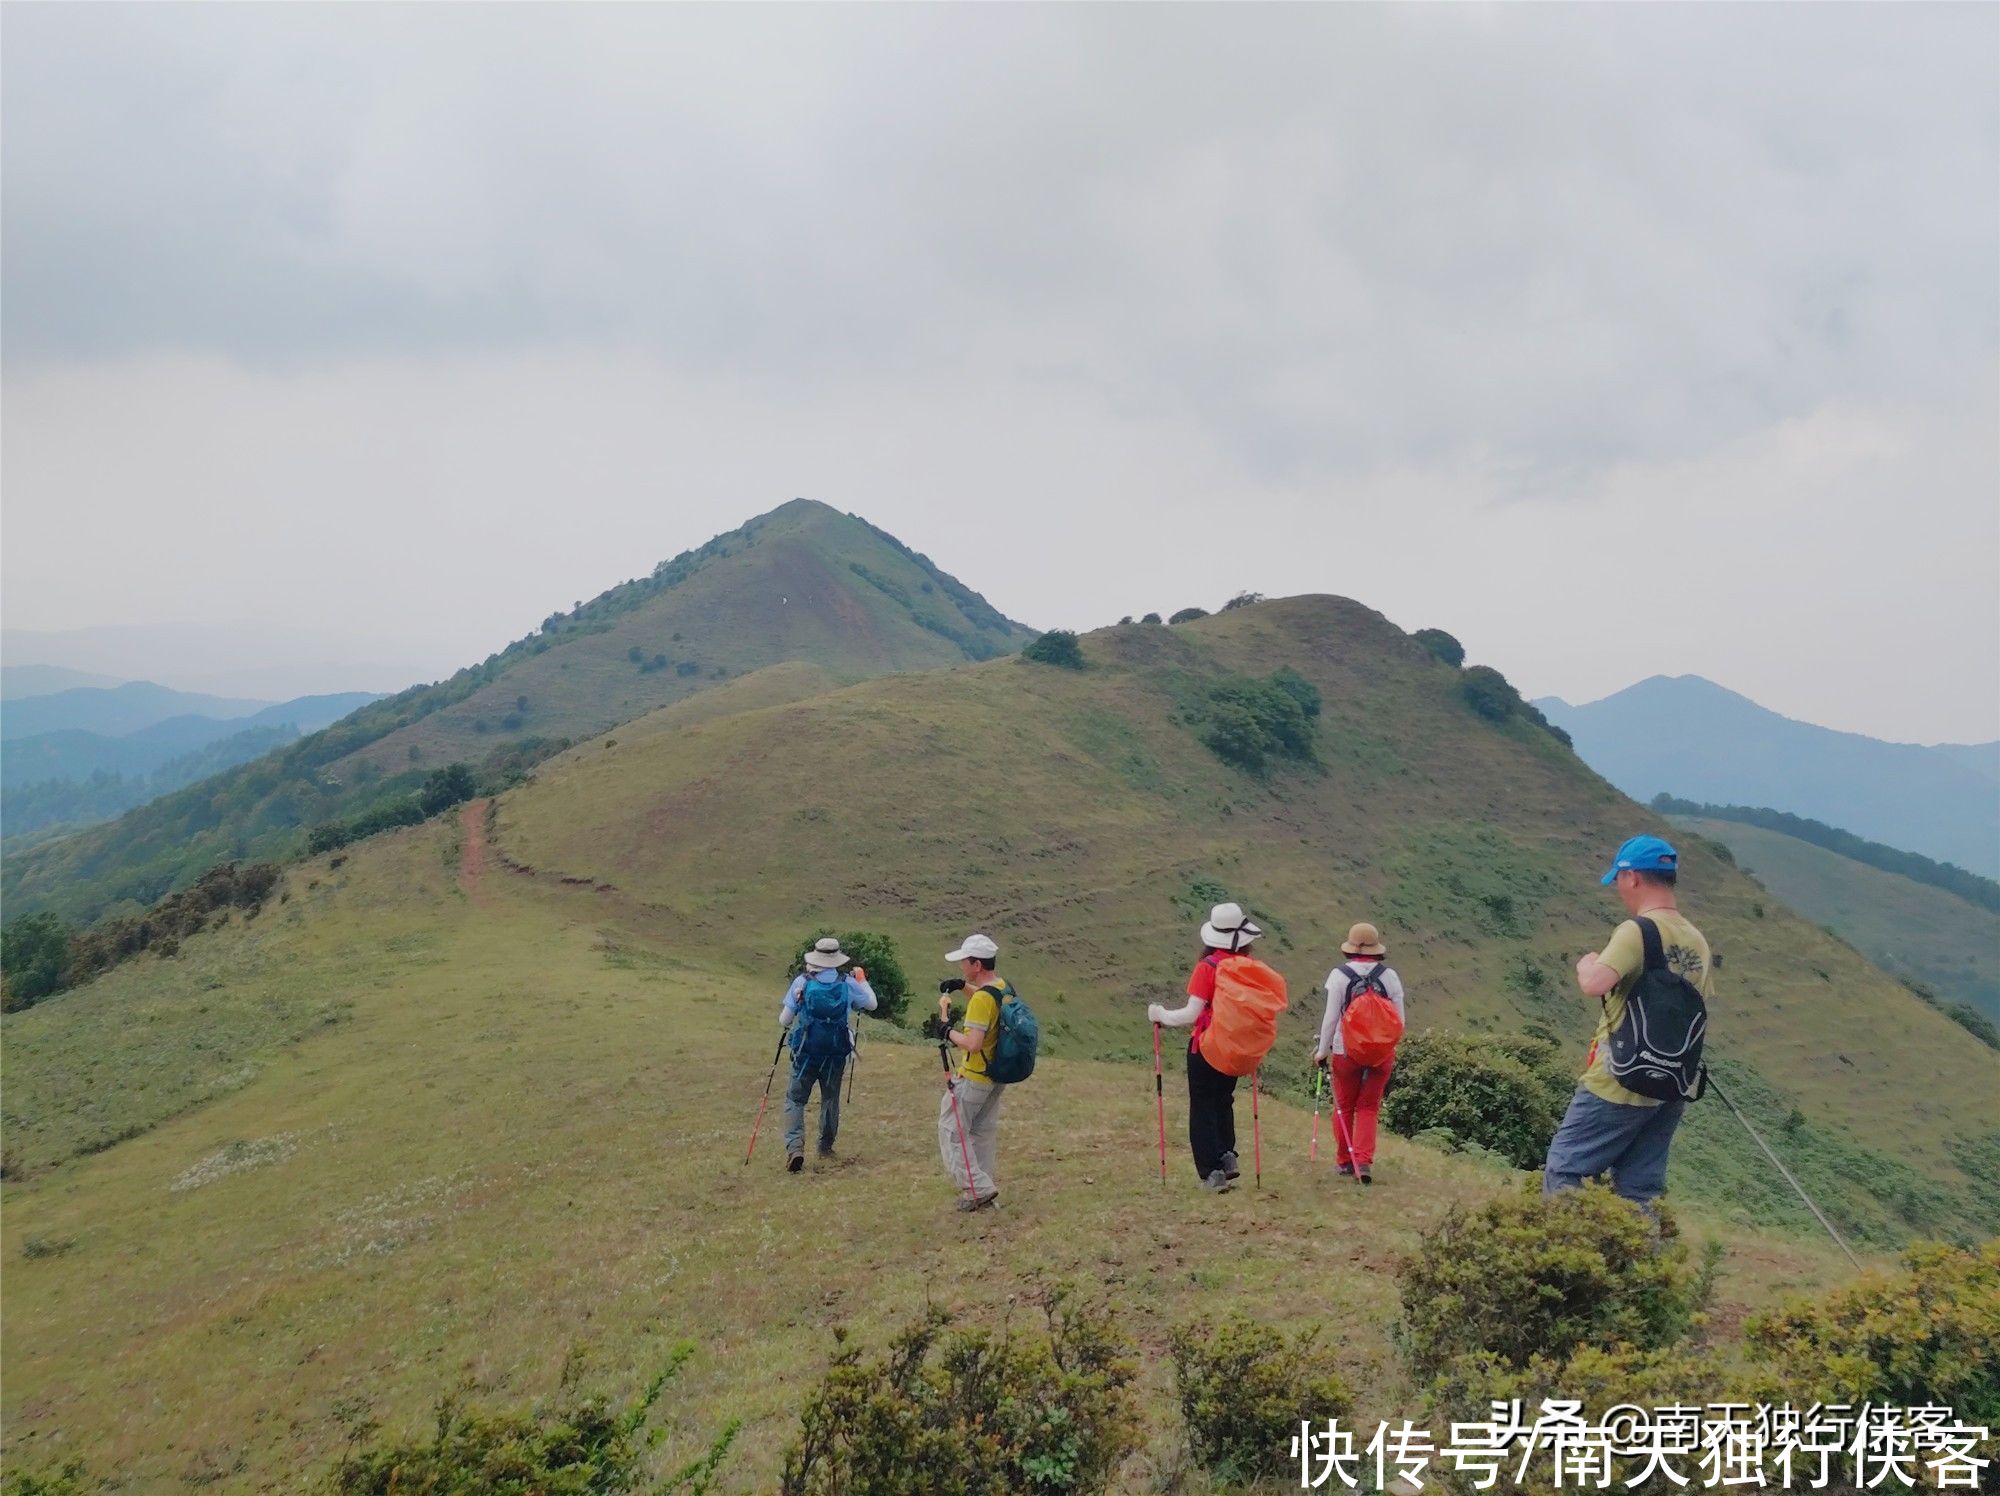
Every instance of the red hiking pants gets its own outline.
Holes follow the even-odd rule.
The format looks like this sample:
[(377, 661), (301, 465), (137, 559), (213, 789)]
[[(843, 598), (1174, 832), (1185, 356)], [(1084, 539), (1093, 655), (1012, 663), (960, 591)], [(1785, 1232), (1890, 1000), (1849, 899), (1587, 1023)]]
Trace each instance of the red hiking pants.
[(1336, 1161), (1340, 1165), (1352, 1164), (1358, 1169), (1370, 1169), (1374, 1158), (1380, 1108), (1393, 1065), (1364, 1069), (1341, 1055), (1331, 1055), (1329, 1061), (1335, 1109), (1339, 1122), (1335, 1129)]

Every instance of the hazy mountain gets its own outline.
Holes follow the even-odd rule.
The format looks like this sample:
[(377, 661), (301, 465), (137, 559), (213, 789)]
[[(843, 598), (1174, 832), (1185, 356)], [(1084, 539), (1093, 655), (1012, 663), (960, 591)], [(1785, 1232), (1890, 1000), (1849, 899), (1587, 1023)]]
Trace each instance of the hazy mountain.
[(116, 737), (138, 731), (175, 717), (192, 715), (220, 721), (245, 718), (273, 704), (266, 700), (221, 697), (175, 690), (149, 681), (131, 681), (111, 687), (82, 687), (8, 701), (0, 714), (0, 740), (11, 740), (72, 729)]
[[(1580, 757), (1625, 792), (1644, 801), (1661, 792), (1696, 800), (1770, 807), (1815, 819), (1991, 877), (2000, 876), (2000, 743), (1930, 747), (1884, 741), (1788, 719), (1699, 676), (1657, 676), (1594, 703), (1575, 707), (1555, 697), (1535, 702), (1551, 720), (1571, 734)], [(1893, 703), (1884, 703), (1884, 726), (1894, 728)]]
[(77, 688), (118, 686), (122, 678), (60, 666), (41, 664), (0, 664), (0, 702), (50, 695)]

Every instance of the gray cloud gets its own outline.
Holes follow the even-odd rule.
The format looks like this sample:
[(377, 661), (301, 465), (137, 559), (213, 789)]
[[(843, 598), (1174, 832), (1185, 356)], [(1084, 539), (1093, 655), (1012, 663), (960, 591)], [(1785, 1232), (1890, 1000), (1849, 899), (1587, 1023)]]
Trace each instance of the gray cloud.
[[(1077, 578), (1024, 537), (988, 535), (966, 492), (1019, 518), (1047, 501), (1061, 523), (1154, 556), (1120, 511), (1194, 514), (1211, 501), (1332, 548), (1359, 517), (1431, 557), (1397, 595), (1480, 601), (1470, 632), (1505, 640), (1536, 685), (1582, 694), (1562, 606), (1477, 582), (1481, 563), (1538, 568), (1517, 537), (1623, 564), (1639, 553), (1646, 504), (1700, 502), (1724, 532), (1704, 538), (1714, 576), (1779, 595), (1770, 557), (1733, 557), (1728, 530), (1817, 509), (1816, 533), (1770, 535), (1805, 573), (1796, 602), (1834, 638), (1853, 544), (1890, 503), (1927, 518), (1899, 535), (1918, 562), (1981, 593), (1919, 602), (1909, 636), (2000, 630), (1991, 569), (1966, 574), (1964, 544), (1993, 532), (2000, 381), (2000, 112), (1994, 7), (11, 7), (4, 56), (5, 331), (10, 544), (63, 544), (80, 500), (178, 466), (194, 503), (243, 508), (254, 480), (275, 538), (309, 533), (276, 494), (321, 493), (328, 421), (373, 422), (338, 467), (423, 529), (439, 466), (487, 472), (490, 501), (512, 506), (518, 473), (595, 472), (600, 488), (565, 501), (625, 543), (667, 550), (801, 491), (925, 531), (942, 559), (975, 542), (1010, 564), (1016, 613), (1076, 622)], [(549, 601), (644, 567), (579, 540), (562, 583), (519, 571), (501, 638)], [(1244, 570), (1243, 585), (1369, 590), (1286, 555)], [(1769, 641), (1757, 678), (1783, 682), (1791, 623), (1776, 617), (1729, 641), (1738, 654)], [(58, 606), (9, 554), (10, 609)], [(1948, 717), (2000, 732), (2000, 686)], [(466, 403), (473, 387), (515, 424), (488, 429)], [(1881, 433), (1877, 451), (1829, 458), (1851, 430)], [(1959, 677), (1992, 678), (1990, 648), (1951, 661)], [(85, 450), (117, 411), (120, 453)], [(666, 492), (677, 521), (663, 533), (645, 495)]]

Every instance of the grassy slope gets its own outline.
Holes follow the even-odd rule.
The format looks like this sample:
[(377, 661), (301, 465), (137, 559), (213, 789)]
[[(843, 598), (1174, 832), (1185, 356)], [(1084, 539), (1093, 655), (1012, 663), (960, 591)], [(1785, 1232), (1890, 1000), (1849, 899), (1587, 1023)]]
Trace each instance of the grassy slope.
[[(629, 1392), (684, 1334), (701, 1348), (671, 1406), (665, 1470), (733, 1412), (747, 1421), (726, 1489), (769, 1489), (801, 1395), (840, 1320), (873, 1340), (931, 1300), (994, 1323), (1038, 1270), (1099, 1286), (1153, 1355), (1144, 1401), (1162, 1455), (1171, 1403), (1156, 1357), (1170, 1323), (1219, 1307), (1328, 1328), (1373, 1418), (1412, 1404), (1390, 1343), (1393, 1257), (1448, 1205), (1505, 1186), (1505, 1176), (1390, 1139), (1372, 1192), (1307, 1171), (1308, 1113), (1266, 1099), (1265, 1190), (1211, 1200), (1194, 1192), (1176, 1138), (1169, 1185), (1157, 1181), (1150, 1077), (1131, 1067), (1054, 1056), (1011, 1102), (1003, 1134), (1004, 1209), (996, 1216), (958, 1217), (935, 1154), (936, 1051), (866, 1041), (837, 1166), (784, 1176), (771, 1117), (752, 1168), (738, 1163), (769, 1060), (777, 973), (717, 947), (646, 940), (651, 917), (614, 894), (491, 870), (469, 897), (454, 889), (458, 828), (438, 824), (379, 839), (334, 873), (315, 865), (295, 877), (291, 902), (189, 946), (199, 981), (216, 980), (217, 1019), (270, 1003), (296, 1027), (327, 1006), (343, 1016), (303, 1041), (215, 1059), (215, 1071), (254, 1073), (138, 1137), (5, 1186), (4, 1423), (8, 1464), (29, 1467), (70, 1451), (148, 1491), (212, 1479), (227, 1489), (303, 1489), (343, 1443), (338, 1409), (355, 1405), (398, 1427), (424, 1427), (433, 1397), (463, 1381), (503, 1404), (549, 1395), (572, 1344), (594, 1346), (588, 1385)], [(154, 1032), (150, 962), (8, 1022), (11, 1108), (40, 1110), (49, 1055), (93, 1047), (133, 1063), (164, 1046), (199, 1072), (199, 1034)], [(1719, 1312), (1728, 1321), (1786, 1291), (1838, 1278), (1829, 1246), (1732, 1230)], [(1184, 1099), (1169, 1085), (1169, 1129), (1184, 1127)]]
[(1799, 913), (1834, 930), (1885, 970), (1922, 982), (1943, 1000), (1967, 1002), (2000, 1020), (2000, 917), (1948, 892), (1867, 865), (1779, 832), (1733, 822), (1676, 818), (1682, 824), (1729, 847), (1741, 866)]
[[(1602, 942), (1617, 909), (1595, 883), (1608, 847), (1656, 822), (1529, 725), (1490, 728), (1458, 703), (1454, 680), (1371, 611), (1335, 599), (1289, 599), (1172, 630), (1140, 626), (1103, 631), (1086, 641), (1094, 668), (1080, 675), (1009, 659), (933, 677), (895, 679), (569, 755), (500, 816), (509, 851), (538, 870), (611, 886), (660, 940), (778, 954), (793, 933), (830, 911), (923, 949), (962, 927), (985, 927), (1018, 955), (1014, 974), (1043, 1001), (1044, 1032), (1057, 1053), (1137, 1060), (1145, 1051), (1144, 1002), (1179, 992), (1209, 881), (1257, 907), (1275, 932), (1271, 953), (1300, 996), (1286, 1022), (1300, 1053), (1321, 1009), (1317, 988), (1351, 919), (1381, 922), (1412, 996), (1412, 1022), (1481, 1030), (1540, 1025), (1582, 1052), (1594, 1015), (1568, 981), (1575, 955)], [(1722, 1077), (1769, 1127), (1801, 1111), (1787, 1139), (1791, 1160), (1851, 1228), (1885, 1242), (1913, 1229), (1965, 1233), (1992, 1229), (1996, 1056), (1825, 933), (1777, 906), (1699, 841), (1686, 848), (1686, 904), (1726, 960), (1712, 1048)], [(1173, 715), (1195, 670), (1218, 664), (1261, 670), (1292, 662), (1324, 691), (1323, 775), (1301, 770), (1263, 784), (1222, 766)], [(1675, 1184), (1761, 1219), (1804, 1222), (1724, 1112), (1704, 1107), (1690, 1121)], [(1885, 1012), (1903, 1037), (1892, 1047), (1879, 1042)]]
[[(1030, 635), (926, 561), (863, 522), (817, 503), (794, 501), (666, 565), (661, 576), (611, 589), (537, 634), (440, 684), (375, 703), (323, 733), (71, 836), (8, 850), (0, 885), (10, 912), (47, 908), (86, 922), (124, 899), (146, 904), (225, 859), (289, 855), (316, 822), (343, 818), (388, 794), (414, 788), (426, 771), (456, 759), (475, 762), (522, 739), (582, 738), (773, 663), (804, 660), (841, 679), (939, 667), (1012, 651)], [(627, 656), (634, 648), (648, 661), (664, 653), (669, 667), (645, 672)], [(685, 677), (674, 667), (685, 661), (700, 668)]]

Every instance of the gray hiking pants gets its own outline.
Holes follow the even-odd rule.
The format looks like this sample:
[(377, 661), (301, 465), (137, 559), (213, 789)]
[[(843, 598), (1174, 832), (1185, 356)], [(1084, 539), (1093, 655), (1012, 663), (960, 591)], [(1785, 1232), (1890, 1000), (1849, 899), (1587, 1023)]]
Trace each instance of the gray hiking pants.
[(833, 1149), (839, 1127), (841, 1082), (847, 1061), (843, 1055), (813, 1064), (805, 1064), (795, 1071), (786, 1093), (785, 1148), (788, 1156), (803, 1153), (806, 1105), (815, 1086), (820, 1090), (818, 1145), (820, 1152), (827, 1153)]
[(1612, 1103), (1579, 1086), (1547, 1152), (1543, 1190), (1545, 1196), (1580, 1186), (1583, 1180), (1609, 1171), (1614, 1192), (1649, 1209), (1664, 1189), (1670, 1145), (1686, 1105), (1679, 1098), (1653, 1107)]
[[(972, 1171), (972, 1192), (980, 1200), (997, 1194), (997, 1129), (1005, 1085), (960, 1079), (941, 1097), (938, 1130), (940, 1153), (946, 1168), (961, 1192), (967, 1190), (966, 1155), (970, 1156)], [(951, 1105), (954, 1093), (957, 1099), (957, 1121)], [(960, 1124), (964, 1131), (964, 1148), (960, 1146)]]

